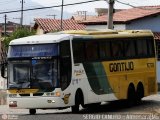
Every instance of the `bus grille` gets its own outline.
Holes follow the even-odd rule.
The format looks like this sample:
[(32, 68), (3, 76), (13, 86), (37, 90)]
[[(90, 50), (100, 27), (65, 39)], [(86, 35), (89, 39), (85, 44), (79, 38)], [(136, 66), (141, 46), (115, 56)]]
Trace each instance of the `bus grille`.
[(34, 93), (33, 96), (41, 96), (45, 93)]
[(30, 96), (30, 94), (18, 94), (21, 96)]
[[(45, 93), (34, 93), (33, 96), (41, 96)], [(30, 96), (30, 94), (18, 94), (21, 96)]]

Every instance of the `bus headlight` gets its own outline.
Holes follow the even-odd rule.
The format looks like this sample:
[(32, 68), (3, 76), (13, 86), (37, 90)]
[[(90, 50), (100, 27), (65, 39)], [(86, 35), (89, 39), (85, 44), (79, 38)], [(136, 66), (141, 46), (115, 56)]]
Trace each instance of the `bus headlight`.
[(45, 94), (47, 95), (45, 96), (53, 96), (60, 97), (61, 93), (60, 95), (60, 92), (49, 92)]
[(60, 97), (60, 92), (55, 92), (55, 96)]
[(55, 103), (55, 101), (53, 100), (47, 100), (48, 103)]
[(10, 101), (9, 103), (9, 107), (17, 107), (17, 101)]

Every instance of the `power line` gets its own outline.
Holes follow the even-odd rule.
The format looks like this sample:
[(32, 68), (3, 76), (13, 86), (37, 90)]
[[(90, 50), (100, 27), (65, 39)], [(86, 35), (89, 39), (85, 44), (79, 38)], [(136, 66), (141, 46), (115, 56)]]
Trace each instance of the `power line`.
[(136, 7), (128, 3), (122, 2), (118, 0), (114, 0), (117, 2), (121, 4), (129, 6), (134, 8)]
[[(33, 8), (25, 9), (22, 11), (30, 11), (43, 9), (53, 8), (60, 7), (63, 5), (57, 5), (53, 6), (45, 7), (41, 7)], [(75, 3), (65, 4), (62, 6), (71, 6), (81, 4), (89, 3), (93, 2), (97, 2), (97, 0), (91, 0), (90, 1), (80, 2)], [(12, 13), (17, 12), (21, 12), (21, 10), (11, 10), (13, 11), (0, 12), (0, 14)], [(98, 0), (99, 1), (105, 1), (103, 0)]]
[(26, 9), (27, 8), (31, 8), (42, 7), (42, 5), (31, 5), (25, 4)]
[(148, 8), (151, 6), (135, 6), (128, 3), (122, 2), (118, 0), (114, 0), (117, 2), (121, 4), (129, 6), (133, 8), (136, 8), (144, 10), (160, 10), (160, 6), (159, 8)]
[[(128, 3), (122, 2), (118, 0), (114, 0), (117, 2), (121, 4), (122, 4), (135, 8), (137, 8), (145, 10), (155, 10), (153, 9), (157, 10), (160, 9), (160, 8), (156, 8), (152, 9), (154, 8), (150, 9), (145, 7), (140, 6), (142, 7), (139, 7), (132, 5)], [(22, 11), (27, 11), (40, 10), (52, 8), (61, 7), (62, 5), (57, 5), (53, 6), (43, 7), (31, 8), (25, 9)], [(66, 6), (70, 6), (82, 4), (94, 2), (103, 1), (108, 1), (106, 0), (89, 0), (91, 1), (79, 2), (75, 3), (65, 4), (63, 6), (65, 7)], [(5, 14), (10, 13), (21, 12), (21, 9), (17, 10), (12, 10), (4, 12), (0, 12), (0, 14)]]
[[(129, 6), (133, 8), (137, 8), (145, 10), (152, 10), (156, 9), (154, 10), (160, 9), (160, 8), (156, 8), (152, 9), (154, 8), (151, 9), (140, 6), (142, 7), (139, 7), (135, 6), (128, 3), (122, 2), (118, 0), (114, 0), (117, 2), (121, 4)], [(61, 7), (62, 5), (54, 5), (56, 6), (43, 7), (31, 8), (25, 9), (22, 11), (28, 11), (39, 10), (52, 8)], [(106, 0), (89, 0), (91, 1), (79, 2), (75, 3), (65, 4), (62, 6), (66, 7), (64, 6), (70, 6), (82, 4), (94, 2), (103, 1), (108, 1)], [(17, 10), (12, 10), (4, 12), (0, 12), (0, 14), (13, 13), (17, 12), (21, 12), (21, 9)]]

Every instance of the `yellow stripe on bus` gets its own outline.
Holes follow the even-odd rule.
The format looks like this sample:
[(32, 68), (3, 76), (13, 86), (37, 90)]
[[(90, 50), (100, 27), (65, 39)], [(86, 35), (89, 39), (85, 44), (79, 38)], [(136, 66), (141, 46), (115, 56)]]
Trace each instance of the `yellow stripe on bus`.
[(13, 90), (8, 90), (9, 93), (16, 94), (16, 93), (23, 94), (36, 93), (40, 90), (38, 89), (11, 89)]
[(122, 60), (116, 61), (102, 62), (103, 65), (109, 82), (113, 91), (118, 99), (126, 99), (127, 97), (128, 88), (130, 83), (133, 83), (135, 90), (137, 90), (137, 86), (140, 81), (143, 84), (144, 88), (144, 96), (147, 96), (151, 94), (155, 94), (157, 90), (156, 85), (156, 79), (155, 70), (156, 72), (155, 58), (149, 58), (147, 59), (143, 58), (145, 59), (140, 59)]

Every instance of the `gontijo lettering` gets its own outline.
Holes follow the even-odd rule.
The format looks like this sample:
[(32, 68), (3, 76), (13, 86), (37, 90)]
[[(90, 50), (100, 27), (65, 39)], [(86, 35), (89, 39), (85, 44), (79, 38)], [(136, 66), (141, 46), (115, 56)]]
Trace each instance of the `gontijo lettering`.
[(109, 66), (110, 72), (114, 72), (127, 71), (134, 70), (134, 64), (131, 60), (130, 62), (122, 62), (114, 63), (110, 63)]

